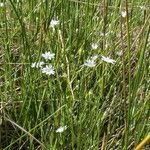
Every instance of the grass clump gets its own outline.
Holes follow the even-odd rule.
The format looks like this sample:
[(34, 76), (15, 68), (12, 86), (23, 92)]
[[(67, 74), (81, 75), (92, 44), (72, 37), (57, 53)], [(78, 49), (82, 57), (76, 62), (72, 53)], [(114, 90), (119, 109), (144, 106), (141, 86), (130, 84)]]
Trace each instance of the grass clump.
[[(91, 0), (84, 1), (68, 0), (42, 0), (44, 1), (34, 0), (9, 0), (0, 3), (0, 43), (0, 100), (0, 148), (4, 150), (21, 149), (41, 149), (58, 150), (64, 149), (115, 150), (132, 150), (150, 131), (150, 83), (150, 64), (149, 33), (150, 29), (149, 22), (149, 10), (148, 1), (136, 0), (138, 1), (127, 1), (123, 2), (119, 0), (115, 1), (103, 0), (105, 1)], [(145, 143), (145, 149), (150, 148), (149, 143)]]

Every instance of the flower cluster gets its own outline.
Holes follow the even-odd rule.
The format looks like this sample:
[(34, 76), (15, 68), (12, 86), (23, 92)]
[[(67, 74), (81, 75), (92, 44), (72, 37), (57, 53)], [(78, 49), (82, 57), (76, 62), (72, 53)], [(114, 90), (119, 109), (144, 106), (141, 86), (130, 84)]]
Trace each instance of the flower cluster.
[[(40, 62), (35, 62), (31, 64), (31, 67), (34, 68), (41, 68), (42, 73), (45, 73), (47, 75), (54, 75), (55, 73), (53, 66), (51, 64), (47, 65), (44, 67), (45, 63), (42, 61)], [(46, 53), (42, 54), (42, 56), (46, 61), (51, 60), (55, 57), (55, 54), (50, 52), (44, 52)]]
[[(95, 55), (91, 57), (86, 60), (82, 66), (88, 67), (92, 68), (96, 66), (96, 61), (99, 56), (100, 55)], [(116, 61), (108, 57), (106, 57), (102, 55), (101, 56), (101, 60), (108, 63), (115, 64), (116, 62)], [(92, 43), (91, 46), (92, 51), (93, 50), (97, 50), (99, 46), (98, 43)], [(118, 55), (122, 55), (121, 51), (119, 54), (118, 52)]]
[[(84, 66), (91, 67), (91, 68), (96, 66), (96, 59), (100, 56), (97, 55), (92, 56), (89, 60), (88, 58), (83, 65)], [(109, 63), (114, 64), (117, 62), (115, 60), (108, 57), (106, 57), (102, 55), (101, 57), (101, 61), (102, 59), (103, 61)]]

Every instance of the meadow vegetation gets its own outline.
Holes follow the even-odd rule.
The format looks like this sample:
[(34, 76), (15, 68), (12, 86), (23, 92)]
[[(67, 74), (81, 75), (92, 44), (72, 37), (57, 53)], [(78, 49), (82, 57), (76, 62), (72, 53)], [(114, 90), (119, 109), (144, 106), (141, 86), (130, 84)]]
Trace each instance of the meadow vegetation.
[[(5, 150), (109, 150), (131, 150), (139, 144), (143, 138), (147, 136), (150, 132), (150, 4), (149, 0), (83, 0), (3, 0), (0, 4), (0, 149)], [(146, 143), (143, 149), (150, 149), (150, 144)]]

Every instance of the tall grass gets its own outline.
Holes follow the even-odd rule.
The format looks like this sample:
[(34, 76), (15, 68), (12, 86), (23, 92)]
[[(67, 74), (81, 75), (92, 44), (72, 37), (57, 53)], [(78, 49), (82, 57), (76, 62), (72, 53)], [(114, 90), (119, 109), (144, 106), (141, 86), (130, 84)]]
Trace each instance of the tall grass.
[[(150, 47), (150, 43), (149, 1), (135, 0), (124, 1), (118, 0), (114, 1), (108, 0), (88, 0), (84, 1), (72, 0), (23, 0), (4, 0), (0, 6), (0, 94), (0, 106), (0, 149), (6, 150), (27, 149), (33, 150), (38, 149), (60, 150), (64, 149), (69, 150), (74, 149), (97, 150), (131, 150), (139, 144), (141, 140), (150, 133)], [(41, 55), (47, 51), (50, 51), (55, 54), (55, 59), (50, 62), (55, 67), (55, 75), (48, 75), (44, 74), (37, 68), (32, 68), (30, 64), (43, 60)], [(83, 65), (85, 61), (94, 55), (98, 56), (95, 67), (88, 67)], [(115, 64), (108, 63), (102, 60), (101, 56), (109, 57), (115, 60)], [(59, 24), (54, 27), (50, 27), (50, 23), (52, 19), (59, 20)], [(67, 126), (67, 129), (61, 133), (56, 132), (58, 128)], [(124, 18), (120, 15), (124, 10), (128, 13)], [(98, 44), (98, 48), (92, 49), (92, 43)], [(150, 149), (150, 145), (146, 143), (145, 148)]]

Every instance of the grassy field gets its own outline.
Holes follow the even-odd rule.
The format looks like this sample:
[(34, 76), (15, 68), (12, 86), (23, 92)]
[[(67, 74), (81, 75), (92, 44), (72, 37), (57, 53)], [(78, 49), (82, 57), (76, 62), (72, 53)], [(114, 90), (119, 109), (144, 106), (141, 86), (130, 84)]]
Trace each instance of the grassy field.
[[(0, 150), (133, 150), (150, 132), (150, 4), (149, 0), (81, 0), (3, 0), (0, 4)], [(150, 143), (148, 142), (143, 146), (143, 150), (150, 150)]]

